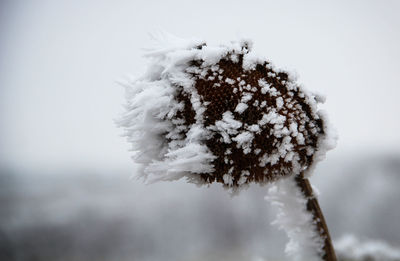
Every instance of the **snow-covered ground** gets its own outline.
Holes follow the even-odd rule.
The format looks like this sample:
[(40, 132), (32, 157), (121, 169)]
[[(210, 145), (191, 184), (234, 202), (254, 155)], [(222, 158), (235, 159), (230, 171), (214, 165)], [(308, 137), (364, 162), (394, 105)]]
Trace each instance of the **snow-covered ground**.
[[(275, 219), (275, 209), (262, 199), (267, 193), (267, 187), (252, 186), (233, 198), (219, 185), (199, 188), (183, 181), (145, 185), (141, 182), (129, 179), (129, 171), (64, 170), (21, 173), (3, 169), (0, 176), (0, 199), (2, 206), (0, 210), (0, 260), (107, 260), (194, 260), (285, 260), (284, 249), (287, 239), (285, 234), (269, 224)], [(400, 155), (380, 153), (355, 157), (350, 153), (345, 157), (332, 157), (318, 167), (312, 181), (320, 191), (320, 202), (333, 237), (338, 245), (340, 256), (348, 258), (342, 260), (376, 260), (365, 258), (375, 253), (379, 260), (399, 260), (396, 248), (400, 247), (400, 230), (399, 225), (400, 210), (398, 206), (400, 178)], [(349, 238), (339, 239), (348, 234), (354, 234), (359, 239)]]

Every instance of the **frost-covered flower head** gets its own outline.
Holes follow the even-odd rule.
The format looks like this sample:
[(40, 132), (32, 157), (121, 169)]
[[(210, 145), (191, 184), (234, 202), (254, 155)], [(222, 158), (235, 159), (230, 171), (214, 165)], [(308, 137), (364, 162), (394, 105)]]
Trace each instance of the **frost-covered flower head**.
[(294, 75), (276, 68), (267, 60), (255, 55), (251, 50), (251, 42), (241, 41), (219, 46), (210, 46), (202, 41), (175, 39), (173, 41), (147, 54), (151, 61), (146, 74), (127, 85), (127, 102), (126, 111), (119, 124), (125, 128), (127, 137), (133, 148), (135, 162), (141, 164), (140, 174), (153, 180), (174, 180), (185, 176), (189, 181), (199, 184), (219, 182), (226, 186), (235, 188), (251, 182), (263, 183), (275, 180), (281, 177), (308, 172), (333, 144), (323, 115), (316, 107), (321, 98), (306, 91), (297, 83)]

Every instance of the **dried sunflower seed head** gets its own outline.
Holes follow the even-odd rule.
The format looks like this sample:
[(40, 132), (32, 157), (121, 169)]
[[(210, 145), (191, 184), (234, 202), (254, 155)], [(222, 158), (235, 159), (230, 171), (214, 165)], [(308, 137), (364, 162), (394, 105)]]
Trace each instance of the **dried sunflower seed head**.
[(152, 176), (157, 180), (169, 180), (184, 177), (197, 184), (219, 182), (228, 187), (236, 188), (251, 182), (263, 183), (275, 180), (282, 177), (309, 171), (317, 160), (333, 145), (324, 117), (317, 109), (318, 98), (307, 92), (295, 82), (295, 77), (288, 73), (277, 69), (268, 61), (255, 56), (251, 51), (249, 42), (239, 42), (224, 46), (212, 47), (200, 42), (180, 42), (179, 48), (169, 48), (151, 53), (153, 61), (147, 74), (129, 85), (127, 111), (119, 123), (126, 128), (126, 134), (136, 152), (135, 161), (143, 164), (142, 175)]

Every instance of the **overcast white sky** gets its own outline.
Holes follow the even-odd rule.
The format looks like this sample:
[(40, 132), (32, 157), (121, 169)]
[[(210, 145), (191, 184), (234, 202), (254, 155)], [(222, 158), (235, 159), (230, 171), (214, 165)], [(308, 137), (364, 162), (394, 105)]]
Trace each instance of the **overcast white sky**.
[(321, 92), (327, 95), (326, 109), (340, 136), (338, 148), (332, 154), (355, 150), (389, 149), (400, 150), (399, 94), (400, 42), (400, 1), (235, 1), (231, 0), (179, 1), (55, 1), (51, 0), (27, 1), (1, 0), (0, 8), (0, 163), (25, 168), (43, 168), (72, 166), (130, 168), (128, 146), (113, 123), (113, 119), (122, 111), (123, 89), (114, 81), (128, 74), (137, 75), (144, 71), (145, 62), (141, 48), (150, 44), (148, 33), (163, 29), (179, 36), (202, 38), (213, 43), (235, 40), (242, 36), (252, 38), (257, 52), (270, 58), (277, 66), (296, 70), (300, 76), (300, 80), (308, 89)]

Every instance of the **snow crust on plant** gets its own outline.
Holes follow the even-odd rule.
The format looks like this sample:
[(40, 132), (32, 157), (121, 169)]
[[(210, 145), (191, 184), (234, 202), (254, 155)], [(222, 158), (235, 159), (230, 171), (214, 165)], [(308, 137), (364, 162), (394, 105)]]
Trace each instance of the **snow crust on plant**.
[[(146, 55), (150, 60), (147, 71), (143, 76), (125, 84), (127, 104), (125, 106), (125, 114), (116, 122), (126, 130), (124, 134), (132, 145), (133, 160), (142, 165), (139, 169), (139, 175), (154, 181), (163, 180), (175, 180), (185, 176), (195, 183), (203, 183), (192, 173), (210, 173), (215, 169), (210, 162), (215, 158), (204, 143), (209, 131), (202, 126), (204, 107), (196, 91), (193, 80), (187, 74), (188, 62), (197, 59), (205, 60), (205, 65), (212, 65), (218, 62), (224, 55), (233, 50), (240, 51), (242, 47), (241, 43), (237, 42), (224, 46), (204, 46), (200, 51), (197, 47), (203, 45), (203, 41), (195, 39), (181, 39), (166, 33), (162, 33), (156, 36), (155, 46), (147, 51)], [(187, 131), (186, 137), (181, 137), (180, 132), (187, 126), (173, 118), (178, 112), (183, 110), (183, 104), (178, 102), (174, 98), (177, 92), (176, 86), (183, 88), (187, 93), (191, 93), (190, 99), (195, 111), (196, 123), (191, 125)], [(229, 135), (238, 123), (234, 124), (227, 113), (226, 121), (216, 125), (217, 129), (226, 130)]]
[(396, 261), (400, 260), (400, 249), (392, 247), (387, 243), (383, 241), (379, 240), (367, 240), (363, 242), (353, 235), (349, 234), (344, 236), (334, 243), (337, 254), (340, 259), (352, 261), (361, 261), (365, 260), (376, 261)]
[[(126, 94), (127, 102), (124, 113), (117, 123), (125, 129), (125, 135), (132, 146), (134, 162), (141, 164), (139, 175), (150, 178), (150, 181), (179, 179), (186, 174), (210, 172), (214, 169), (210, 163), (215, 157), (201, 141), (206, 137), (207, 131), (203, 129), (201, 124), (203, 108), (193, 86), (193, 82), (184, 72), (187, 63), (197, 55), (192, 49), (203, 42), (196, 40), (184, 40), (165, 34), (165, 41), (155, 49), (148, 51), (147, 55), (151, 61), (147, 71), (144, 76), (126, 84)], [(173, 119), (177, 112), (181, 110), (183, 105), (175, 100), (176, 89), (173, 85), (179, 85), (193, 93), (192, 98), (192, 103), (196, 110), (196, 124), (193, 124), (187, 132), (187, 137), (179, 142), (180, 129), (185, 126)], [(174, 141), (169, 143), (165, 139), (171, 139)]]
[[(204, 114), (208, 104), (203, 102), (195, 87), (195, 80), (189, 74), (195, 74), (202, 78), (214, 79), (217, 77), (229, 84), (239, 83), (239, 87), (234, 89), (241, 92), (241, 100), (233, 112), (241, 114), (251, 106), (258, 106), (262, 108), (267, 106), (265, 101), (256, 101), (249, 103), (256, 89), (240, 79), (223, 78), (218, 74), (222, 72), (217, 64), (222, 58), (229, 55), (232, 60), (238, 59), (238, 54), (243, 54), (243, 67), (247, 70), (253, 70), (257, 64), (262, 64), (266, 59), (252, 52), (242, 50), (244, 45), (249, 47), (253, 44), (249, 41), (240, 41), (218, 46), (205, 46), (204, 41), (195, 39), (181, 39), (165, 33), (157, 36), (157, 42), (154, 48), (149, 48), (146, 54), (150, 62), (144, 75), (126, 84), (126, 99), (125, 112), (117, 123), (125, 129), (125, 135), (132, 146), (134, 162), (141, 164), (139, 175), (147, 178), (151, 181), (164, 180), (175, 180), (186, 176), (190, 181), (199, 184), (205, 183), (198, 176), (204, 173), (211, 173), (215, 170), (212, 162), (216, 157), (205, 144), (215, 130), (222, 136), (223, 142), (227, 144), (234, 143), (236, 147), (242, 149), (244, 154), (252, 153), (259, 154), (259, 166), (263, 166), (276, 164), (280, 158), (292, 163), (294, 175), (304, 170), (298, 163), (298, 156), (293, 151), (292, 138), (300, 144), (304, 143), (304, 137), (301, 130), (294, 121), (288, 129), (283, 125), (287, 119), (280, 111), (285, 103), (291, 103), (279, 97), (280, 93), (265, 81), (260, 80), (261, 92), (277, 97), (276, 102), (276, 108), (269, 108), (268, 113), (263, 115), (261, 120), (250, 126), (237, 120), (231, 111), (227, 111), (222, 115), (222, 119), (210, 126), (204, 127)], [(324, 121), (324, 137), (319, 138), (317, 148), (309, 148), (308, 154), (313, 156), (313, 164), (306, 169), (306, 174), (310, 173), (316, 163), (324, 158), (326, 151), (333, 148), (335, 144), (335, 136), (331, 131), (324, 113), (318, 110), (316, 96), (308, 92), (302, 87), (295, 84), (296, 74), (288, 73), (289, 78), (286, 84), (288, 90), (300, 89), (311, 109), (313, 114)], [(285, 137), (273, 154), (263, 153), (263, 149), (255, 148), (252, 143), (254, 136), (267, 124), (274, 124), (272, 135), (278, 138)], [(177, 100), (178, 88), (187, 93), (195, 114), (193, 124), (187, 124), (176, 116), (184, 110), (184, 103)], [(232, 186), (232, 175), (226, 173), (223, 179), (226, 186)], [(191, 61), (201, 60), (203, 64), (199, 67), (190, 66)], [(269, 62), (268, 66), (277, 73), (281, 72)], [(238, 183), (243, 184), (247, 178), (245, 174)], [(214, 75), (206, 75), (210, 68)]]
[(285, 253), (294, 260), (299, 261), (321, 261), (322, 259), (324, 242), (319, 234), (311, 213), (307, 211), (306, 206), (307, 200), (297, 185), (293, 177), (289, 177), (273, 183), (275, 184), (269, 188), (268, 193), (265, 199), (271, 203), (272, 205), (277, 207), (278, 213), (276, 218), (271, 224), (278, 226), (278, 228), (285, 231), (289, 238), (289, 241), (285, 248)]

